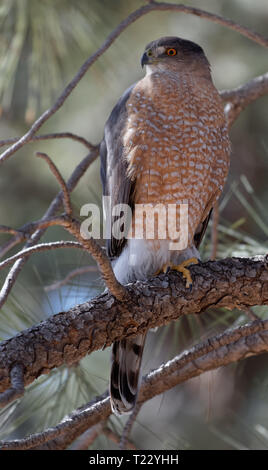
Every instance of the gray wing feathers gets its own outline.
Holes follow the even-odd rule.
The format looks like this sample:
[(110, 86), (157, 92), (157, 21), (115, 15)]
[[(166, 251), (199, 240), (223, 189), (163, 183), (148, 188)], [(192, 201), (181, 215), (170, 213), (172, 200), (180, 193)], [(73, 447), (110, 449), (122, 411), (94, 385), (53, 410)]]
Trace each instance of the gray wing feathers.
[[(110, 196), (110, 200), (111, 208), (120, 203), (127, 204), (132, 208), (132, 199), (134, 188), (134, 183), (127, 175), (127, 162), (123, 154), (123, 131), (125, 127), (127, 118), (126, 103), (134, 86), (133, 84), (122, 96), (114, 108), (105, 126), (104, 138), (100, 147), (101, 169), (101, 178), (103, 189), (103, 195)], [(118, 257), (120, 254), (127, 239), (116, 240), (110, 232), (110, 239), (107, 240), (107, 249), (109, 257)]]

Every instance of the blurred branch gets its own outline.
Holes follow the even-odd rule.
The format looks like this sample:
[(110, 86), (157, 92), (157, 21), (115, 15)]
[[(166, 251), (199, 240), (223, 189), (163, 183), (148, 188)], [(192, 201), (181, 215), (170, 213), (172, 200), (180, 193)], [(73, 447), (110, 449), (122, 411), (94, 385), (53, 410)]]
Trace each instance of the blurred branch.
[[(171, 388), (192, 378), (200, 375), (207, 371), (236, 362), (250, 356), (261, 354), (268, 351), (268, 320), (264, 321), (255, 321), (243, 326), (237, 327), (231, 330), (213, 337), (183, 353), (152, 371), (143, 378), (138, 400), (139, 404), (143, 403)], [(80, 435), (89, 428), (107, 420), (111, 413), (108, 391), (101, 396), (74, 411), (57, 425), (40, 433), (34, 434), (24, 439), (12, 441), (0, 441), (0, 450), (46, 449), (64, 449)]]
[(21, 235), (20, 231), (4, 225), (0, 225), (0, 233), (6, 233), (14, 235)]
[(41, 252), (46, 251), (48, 251), (60, 248), (75, 248), (84, 249), (84, 248), (79, 242), (71, 241), (59, 241), (57, 242), (51, 242), (39, 244), (32, 247), (30, 247), (20, 251), (14, 255), (8, 258), (1, 262), (0, 263), (0, 270), (3, 269), (10, 264), (21, 258), (27, 257), (32, 254)]
[(129, 301), (122, 302), (107, 292), (86, 303), (78, 305), (66, 312), (62, 312), (0, 344), (0, 392), (3, 392), (10, 387), (10, 368), (19, 361), (24, 367), (24, 382), (25, 386), (41, 375), (63, 364), (73, 364), (92, 351), (101, 349), (122, 338), (144, 333), (150, 328), (163, 325), (184, 315), (203, 312), (210, 307), (224, 307), (230, 309), (237, 308), (241, 310), (254, 305), (268, 305), (268, 277), (267, 262), (263, 256), (257, 259), (239, 258), (231, 258), (219, 261), (211, 261), (190, 267), (194, 281), (192, 291), (186, 288), (181, 276), (172, 271), (151, 279), (147, 282), (137, 282), (127, 286)]
[[(102, 433), (110, 440), (116, 444), (119, 444), (121, 439), (122, 438), (118, 435), (116, 433), (106, 426), (103, 429)], [(125, 444), (125, 448), (128, 449), (133, 450), (137, 450), (136, 446), (130, 441), (128, 439)]]
[(63, 197), (63, 205), (66, 216), (71, 217), (72, 215), (72, 209), (69, 191), (64, 179), (59, 171), (56, 166), (51, 159), (47, 154), (40, 152), (36, 152), (36, 156), (44, 160), (48, 165), (51, 171), (57, 180), (61, 188)]
[(245, 310), (244, 311), (246, 315), (247, 315), (249, 319), (255, 321), (253, 320), (258, 320), (261, 318), (256, 314), (255, 314), (253, 310), (251, 309), (253, 308), (247, 307), (243, 309)]
[(68, 84), (54, 104), (41, 115), (34, 123), (26, 134), (25, 134), (4, 152), (0, 156), (0, 164), (13, 155), (18, 150), (31, 140), (32, 138), (45, 122), (60, 109), (68, 97), (83, 77), (88, 70), (95, 62), (111, 45), (116, 39), (128, 26), (136, 21), (141, 17), (153, 11), (174, 11), (182, 13), (191, 14), (211, 21), (236, 31), (263, 46), (268, 48), (268, 39), (257, 33), (233, 21), (212, 13), (196, 8), (179, 4), (151, 2), (146, 5), (141, 7), (133, 12), (118, 25), (110, 34), (99, 49), (86, 60), (72, 80)]
[(86, 450), (91, 446), (98, 436), (102, 433), (103, 423), (99, 423), (87, 430), (80, 436), (78, 438), (71, 447), (70, 450)]
[[(51, 217), (43, 218), (37, 221), (27, 223), (20, 228), (16, 230), (10, 227), (6, 227), (6, 230), (3, 230), (3, 232), (8, 231), (11, 233), (13, 232), (17, 234), (11, 241), (7, 242), (11, 244), (14, 239), (13, 246), (25, 240), (28, 240), (33, 233), (37, 230), (41, 230), (57, 225), (61, 224), (61, 216), (53, 216)], [(7, 252), (6, 247), (7, 244), (0, 246), (0, 258)], [(0, 231), (1, 233), (1, 226)], [(6, 263), (9, 264), (9, 262)]]
[(129, 441), (129, 436), (131, 432), (133, 426), (139, 412), (142, 406), (141, 402), (140, 404), (136, 404), (133, 410), (124, 427), (119, 444), (119, 448), (122, 450), (126, 449)]
[(221, 91), (221, 96), (224, 102), (226, 103), (225, 108), (225, 112), (227, 119), (229, 127), (230, 127), (242, 111), (250, 104), (260, 97), (268, 94), (268, 72), (260, 76), (256, 77), (247, 83), (236, 88), (228, 91)]
[(85, 266), (77, 268), (71, 271), (66, 275), (64, 279), (55, 282), (49, 285), (44, 288), (45, 292), (47, 292), (58, 289), (63, 286), (67, 284), (70, 280), (77, 276), (78, 276), (91, 272), (97, 272), (98, 270), (96, 266), (94, 265), (87, 265), (89, 266)]
[[(35, 136), (35, 135), (30, 138), (28, 142), (33, 142), (45, 140), (64, 139), (66, 138), (74, 140), (82, 144), (89, 150), (94, 150), (95, 146), (92, 144), (86, 139), (70, 132), (62, 132), (58, 133), (53, 133)], [(12, 144), (17, 142), (20, 138), (19, 137), (16, 137), (7, 139), (0, 141), (0, 147)]]

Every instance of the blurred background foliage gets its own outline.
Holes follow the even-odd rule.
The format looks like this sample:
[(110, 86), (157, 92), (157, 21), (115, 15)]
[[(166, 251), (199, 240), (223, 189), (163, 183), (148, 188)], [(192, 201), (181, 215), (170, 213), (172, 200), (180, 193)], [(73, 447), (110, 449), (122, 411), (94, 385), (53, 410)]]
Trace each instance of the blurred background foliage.
[[(97, 49), (112, 30), (125, 17), (144, 2), (131, 0), (0, 0), (0, 139), (22, 135), (37, 116), (53, 103), (87, 57)], [(141, 77), (140, 58), (145, 44), (163, 35), (177, 35), (197, 42), (202, 45), (212, 65), (213, 79), (219, 90), (235, 87), (267, 71), (267, 50), (232, 31), (197, 17), (167, 12), (153, 12), (131, 25), (93, 66), (59, 111), (41, 128), (41, 133), (69, 131), (82, 135), (95, 144), (102, 139), (104, 123), (112, 108), (126, 87)], [(201, 376), (177, 387), (143, 406), (133, 430), (133, 440), (138, 448), (197, 449), (263, 449), (268, 447), (267, 355), (263, 355)], [(218, 256), (245, 256), (267, 253), (268, 225), (267, 206), (268, 136), (267, 132), (268, 96), (256, 101), (239, 117), (231, 132), (233, 150), (230, 174), (220, 206), (219, 247)], [(26, 265), (8, 301), (0, 313), (0, 340), (5, 339), (55, 313), (96, 295), (104, 288), (97, 272), (77, 277), (59, 289), (48, 291), (47, 286), (61, 279), (73, 269), (93, 262), (74, 250), (61, 250), (33, 256)], [(91, 355), (69, 369), (63, 367), (48, 376), (43, 376), (28, 388), (24, 397), (0, 413), (0, 438), (19, 438), (57, 423), (65, 414), (107, 389), (110, 365), (109, 349)], [(34, 158), (35, 151), (44, 151), (52, 157), (66, 179), (85, 154), (83, 146), (69, 140), (30, 143), (0, 167), (0, 223), (16, 227), (41, 217), (59, 188), (44, 162)], [(231, 325), (243, 323), (249, 319), (243, 312), (214, 309), (199, 317), (195, 316), (159, 329), (155, 335), (149, 332), (144, 363), (145, 372), (185, 349)], [(183, 3), (226, 16), (263, 34), (267, 33), (268, 9), (266, 0), (200, 0), (191, 0)], [(72, 196), (77, 212), (87, 202), (102, 202), (98, 159), (89, 169)], [(60, 229), (49, 229), (43, 240), (56, 240), (69, 237)], [(113, 448), (114, 444), (101, 435), (93, 446), (99, 449)], [(209, 230), (202, 248), (203, 259), (209, 258), (211, 247)], [(112, 417), (108, 425), (120, 434), (124, 421)], [(267, 319), (267, 308), (255, 307), (254, 312)], [(3, 281), (6, 271), (0, 274)], [(8, 238), (2, 235), (3, 242)]]

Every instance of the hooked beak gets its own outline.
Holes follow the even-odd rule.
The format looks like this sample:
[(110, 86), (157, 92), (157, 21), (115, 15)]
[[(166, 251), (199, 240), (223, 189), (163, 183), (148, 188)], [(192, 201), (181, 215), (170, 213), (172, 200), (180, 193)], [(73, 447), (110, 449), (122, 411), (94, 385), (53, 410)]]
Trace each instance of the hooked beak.
[(149, 59), (146, 52), (144, 52), (144, 54), (142, 56), (141, 61), (141, 65), (143, 69), (144, 65), (148, 64), (149, 60)]

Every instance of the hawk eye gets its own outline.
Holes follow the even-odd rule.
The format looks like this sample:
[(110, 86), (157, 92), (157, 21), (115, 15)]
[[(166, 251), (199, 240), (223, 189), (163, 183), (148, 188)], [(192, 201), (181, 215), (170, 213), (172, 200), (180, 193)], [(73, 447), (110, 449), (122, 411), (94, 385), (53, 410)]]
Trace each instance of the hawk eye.
[(166, 50), (166, 54), (170, 56), (175, 56), (177, 53), (176, 49), (172, 48)]
[(147, 56), (149, 56), (149, 57), (153, 55), (152, 50), (148, 50), (147, 52)]

